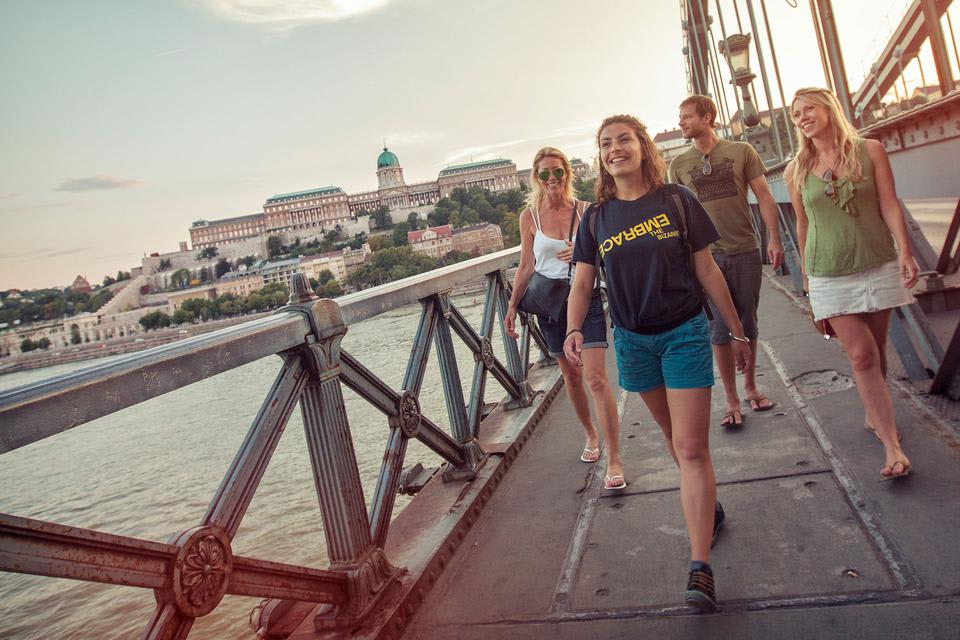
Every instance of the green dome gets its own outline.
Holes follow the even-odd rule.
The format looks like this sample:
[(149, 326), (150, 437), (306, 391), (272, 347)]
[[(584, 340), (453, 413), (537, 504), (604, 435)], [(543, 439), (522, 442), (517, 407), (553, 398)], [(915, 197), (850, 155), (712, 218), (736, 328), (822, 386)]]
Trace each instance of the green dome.
[(385, 147), (384, 147), (382, 152), (377, 159), (377, 168), (379, 169), (387, 167), (400, 167), (399, 161), (396, 155)]

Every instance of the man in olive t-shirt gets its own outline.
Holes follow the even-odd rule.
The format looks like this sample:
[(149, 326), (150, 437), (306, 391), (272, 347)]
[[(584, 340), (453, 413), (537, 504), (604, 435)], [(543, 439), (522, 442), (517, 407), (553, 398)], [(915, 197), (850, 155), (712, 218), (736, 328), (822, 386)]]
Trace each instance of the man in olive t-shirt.
[[(720, 139), (715, 130), (716, 105), (709, 97), (694, 95), (681, 102), (679, 124), (683, 137), (694, 140), (691, 148), (673, 160), (669, 170), (669, 179), (690, 188), (704, 207), (721, 236), (710, 248), (725, 278), (751, 348), (754, 365), (756, 360), (757, 312), (762, 274), (759, 238), (747, 199), (747, 187), (752, 190), (759, 204), (760, 213), (768, 232), (768, 258), (775, 269), (782, 263), (783, 251), (779, 235), (777, 206), (764, 176), (765, 168), (754, 148), (750, 144)], [(711, 324), (714, 353), (725, 391), (727, 408), (721, 424), (725, 426), (740, 426), (743, 420), (736, 383), (735, 365), (730, 343), (732, 336), (716, 309), (712, 308), (714, 318)], [(774, 406), (757, 388), (753, 366), (744, 370), (744, 394), (754, 411), (766, 411)]]

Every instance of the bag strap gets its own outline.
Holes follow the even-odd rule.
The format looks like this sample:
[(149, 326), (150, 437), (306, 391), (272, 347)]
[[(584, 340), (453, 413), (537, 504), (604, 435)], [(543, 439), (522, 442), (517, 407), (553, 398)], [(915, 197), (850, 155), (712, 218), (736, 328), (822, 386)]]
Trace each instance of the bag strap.
[(688, 212), (682, 197), (679, 186), (675, 183), (665, 183), (663, 188), (678, 223), (681, 238), (687, 255), (690, 272), (696, 284), (697, 293), (708, 319), (712, 320), (713, 316), (702, 288), (697, 280), (692, 246), (688, 236)]
[[(572, 237), (575, 223), (577, 219), (578, 202), (575, 198), (574, 201), (573, 210), (571, 216), (571, 221), (569, 230), (568, 235), (568, 241), (572, 241)], [(572, 267), (573, 263), (572, 258), (568, 263), (568, 272), (567, 279), (569, 283), (572, 272)]]
[[(597, 218), (602, 211), (603, 203), (599, 204), (593, 204), (586, 213), (587, 219), (587, 226), (595, 242), (597, 242), (596, 231)], [(601, 271), (603, 268), (599, 248), (599, 241), (595, 254), (595, 284), (594, 289), (598, 291), (601, 287)], [(604, 280), (606, 280), (606, 275), (604, 270)]]

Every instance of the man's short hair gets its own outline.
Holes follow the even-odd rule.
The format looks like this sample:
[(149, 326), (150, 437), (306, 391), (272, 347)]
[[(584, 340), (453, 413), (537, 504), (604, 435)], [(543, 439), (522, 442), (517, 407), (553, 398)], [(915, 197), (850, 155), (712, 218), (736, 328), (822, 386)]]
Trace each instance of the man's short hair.
[(680, 102), (680, 108), (689, 105), (694, 105), (697, 113), (701, 118), (705, 117), (707, 113), (711, 113), (710, 123), (711, 127), (716, 127), (717, 111), (716, 103), (708, 96), (702, 95), (693, 95)]

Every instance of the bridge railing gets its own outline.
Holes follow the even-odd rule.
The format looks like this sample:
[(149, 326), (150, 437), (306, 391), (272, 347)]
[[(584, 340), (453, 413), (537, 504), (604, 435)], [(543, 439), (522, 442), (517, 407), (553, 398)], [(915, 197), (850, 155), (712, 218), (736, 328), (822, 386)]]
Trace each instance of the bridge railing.
[[(162, 543), (0, 513), (0, 570), (154, 589), (157, 604), (141, 638), (185, 638), (196, 619), (213, 611), (226, 594), (329, 604), (329, 615), (315, 619), (316, 628), (350, 628), (366, 616), (397, 572), (383, 552), (409, 440), (417, 439), (445, 460), (444, 478), (470, 478), (486, 460), (478, 441), (489, 375), (507, 391), (507, 409), (531, 405), (535, 392), (527, 382), (531, 347), (545, 348), (542, 334), (521, 315), (522, 331), (519, 342), (508, 337), (503, 324), (510, 292), (502, 270), (518, 261), (517, 247), (332, 300), (315, 298), (301, 274), (293, 278), (289, 303), (272, 316), (0, 392), (0, 454), (31, 444), (125, 408), (270, 355), (281, 355), (283, 364), (200, 523)], [(230, 546), (293, 411), (299, 404), (326, 538), (329, 567), (323, 570), (234, 555)], [(423, 308), (400, 389), (394, 389), (340, 346), (349, 325), (418, 300)], [(390, 431), (371, 507), (367, 509), (341, 386), (345, 385), (386, 416)], [(422, 412), (418, 401), (431, 347), (435, 346), (450, 428), (449, 434)], [(474, 330), (449, 297), (454, 285), (485, 277), (487, 284), (480, 331)], [(456, 335), (475, 356), (470, 397), (465, 399), (452, 338)], [(497, 357), (491, 342), (498, 322), (503, 342), (504, 360)]]

